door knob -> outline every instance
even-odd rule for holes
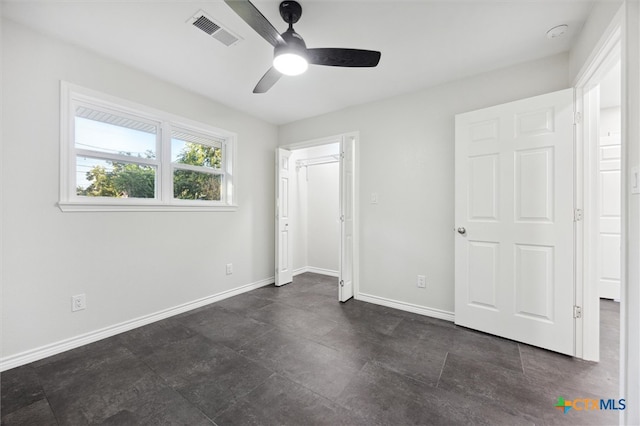
[[[466,233],[466,229],[463,227],[459,227],[456,231],[462,235],[464,235]]]

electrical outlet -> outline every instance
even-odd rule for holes
[[[417,278],[417,287],[420,288],[426,288],[426,277],[423,275],[418,275]]]
[[[228,263],[227,265],[226,263],[226,273],[227,275],[231,275],[233,272],[233,265],[232,263]]]
[[[72,296],[72,308],[71,306],[72,312],[73,312],[86,309],[86,299],[85,294],[82,294],[78,295]]]

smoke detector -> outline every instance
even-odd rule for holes
[[[568,25],[564,24],[562,24],[554,27],[548,30],[546,34],[547,38],[552,39],[558,38],[564,36],[566,33],[568,29]]]

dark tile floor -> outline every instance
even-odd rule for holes
[[[617,424],[616,411],[580,412],[573,410],[565,414],[554,408],[557,398],[617,398],[618,356],[618,303],[602,301],[602,363],[590,363],[465,329],[446,322],[353,300],[343,304],[337,303],[337,279],[305,273],[283,288],[268,286],[178,316],[2,373],[2,425],[73,425],[96,424],[129,425],[228,425],[243,424],[306,425],[513,424]]]

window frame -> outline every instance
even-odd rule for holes
[[[58,206],[63,212],[72,211],[237,211],[237,197],[235,169],[237,134],[169,113],[69,83],[61,80],[60,173],[60,190]],[[108,153],[75,147],[75,126],[76,108],[79,105],[157,125],[156,144],[156,159],[148,159]],[[208,169],[222,176],[221,200],[186,200],[174,198],[173,177],[174,166],[171,149],[172,129],[205,137],[220,143],[222,152],[222,163],[220,169]],[[96,159],[152,166],[156,168],[155,179],[155,198],[125,198],[77,196],[76,173],[76,159],[78,155]]]

